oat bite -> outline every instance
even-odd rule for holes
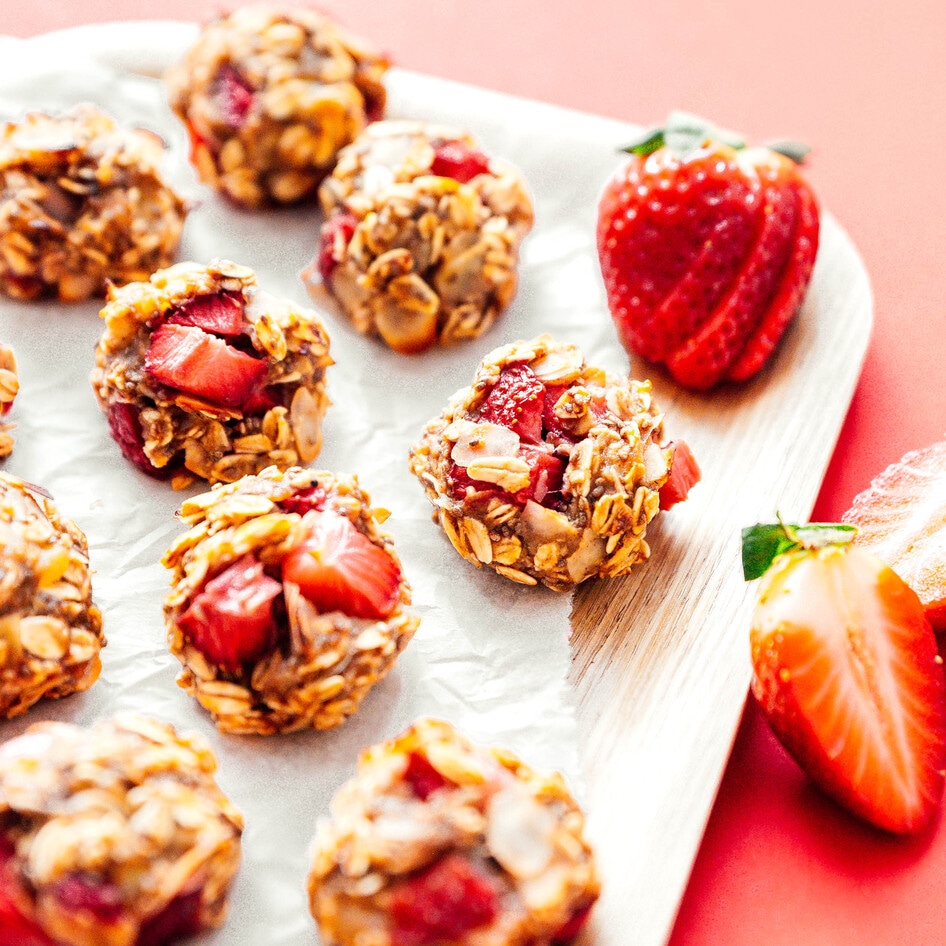
[[[505,749],[475,747],[446,722],[422,719],[397,738],[362,752],[355,777],[339,789],[331,804],[331,816],[318,822],[308,886],[310,905],[324,946],[564,946],[577,937],[601,889],[592,852],[584,837],[584,816],[559,775],[536,772]]]
[[[379,338],[396,351],[415,354],[432,346],[477,338],[493,324],[515,295],[520,244],[533,225],[533,205],[520,172],[507,162],[484,154],[470,134],[455,128],[413,121],[384,121],[371,124],[354,143],[343,150],[332,174],[323,182],[318,194],[328,219],[321,229],[318,256],[303,276],[314,298],[330,295],[360,333]]]
[[[20,122],[5,122],[0,127],[0,291],[23,301],[51,295],[65,302],[77,302],[103,293],[108,281],[118,284],[144,279],[155,270],[170,263],[178,248],[189,205],[164,180],[160,167],[166,151],[164,141],[152,131],[120,128],[113,118],[92,104],[81,105],[56,117],[33,111]]]
[[[590,577],[618,577],[650,556],[645,528],[658,512],[685,498],[687,490],[699,479],[699,470],[685,442],[664,445],[662,417],[652,396],[650,382],[620,377],[587,364],[579,348],[544,335],[495,349],[481,363],[470,386],[455,393],[443,413],[427,424],[408,461],[435,508],[434,516],[460,555],[477,566],[486,565],[515,582],[565,591]]]
[[[91,601],[91,574],[86,537],[76,524],[61,514],[46,492],[9,474],[0,472],[0,607],[0,717],[17,717],[43,698],[55,699],[86,690],[98,679],[101,670],[100,651],[106,644],[102,631],[102,613]]]
[[[97,345],[91,383],[112,434],[126,458],[145,473],[182,489],[198,476],[211,483],[230,482],[273,465],[283,469],[315,459],[321,447],[323,418],[329,404],[324,373],[332,363],[325,326],[315,313],[262,291],[252,270],[225,260],[216,260],[205,266],[188,261],[155,273],[148,281],[111,289],[101,314],[106,326]]]
[[[382,117],[386,99],[383,77],[390,64],[388,58],[323,15],[303,8],[253,5],[216,18],[206,25],[182,61],[169,70],[165,78],[171,107],[185,123],[190,136],[192,160],[201,179],[237,204],[252,209],[268,204],[292,204],[310,196],[333,165],[339,149],[353,140],[369,121]]]
[[[177,515],[190,528],[169,549],[161,560],[173,573],[164,609],[170,650],[183,666],[177,682],[211,713],[220,730],[235,733],[271,734],[309,728],[332,729],[356,711],[371,688],[387,675],[415,632],[420,618],[406,611],[411,594],[390,536],[378,527],[385,514],[372,509],[355,476],[294,468],[283,473],[273,468],[185,501]]]
[[[239,866],[242,817],[214,782],[215,758],[200,738],[179,736],[171,726],[136,714],[123,714],[86,728],[61,722],[42,722],[0,746],[0,938],[4,943],[34,946],[164,946],[222,924],[226,914],[228,891]]]

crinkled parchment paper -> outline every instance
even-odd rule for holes
[[[456,389],[468,383],[482,355],[500,344],[546,331],[580,345],[591,362],[626,371],[626,357],[615,343],[598,284],[593,237],[594,203],[625,129],[608,122],[396,70],[390,76],[390,116],[452,121],[470,129],[489,150],[521,166],[537,204],[537,227],[525,242],[519,294],[505,317],[477,342],[406,358],[356,334],[335,314],[326,313],[336,365],[327,374],[332,405],[326,418],[324,448],[313,467],[356,472],[376,503],[393,511],[389,522],[423,623],[391,675],[369,696],[359,713],[336,731],[264,738],[219,735],[204,712],[173,682],[179,666],[166,650],[161,607],[169,576],[158,560],[181,528],[173,515],[185,495],[138,473],[120,456],[87,381],[100,329],[99,305],[22,304],[0,299],[0,338],[15,347],[22,384],[14,409],[16,448],[4,468],[47,489],[90,538],[94,598],[103,610],[107,639],[102,677],[89,693],[35,708],[25,718],[0,724],[0,737],[8,738],[43,717],[86,723],[120,710],[136,709],[206,735],[218,754],[220,783],[245,813],[244,858],[225,927],[201,941],[236,946],[296,946],[318,942],[303,894],[315,818],[326,813],[332,793],[352,772],[359,749],[400,732],[419,714],[447,718],[477,740],[507,745],[537,767],[561,769],[580,792],[573,707],[567,685],[569,596],[513,584],[462,560],[431,520],[429,503],[407,468],[408,447]],[[81,101],[95,101],[123,122],[157,130],[171,145],[166,171],[177,187],[200,202],[187,221],[180,259],[229,258],[253,268],[267,291],[310,304],[298,274],[312,258],[321,217],[316,209],[255,213],[234,211],[198,183],[188,164],[184,132],[167,107],[161,82],[129,70],[152,72],[175,59],[195,34],[188,24],[112,24],[24,41],[0,39],[0,119],[16,119],[29,109],[58,110]]]

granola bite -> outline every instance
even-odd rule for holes
[[[166,150],[164,141],[152,131],[120,128],[113,118],[92,104],[82,104],[56,117],[33,111],[20,122],[4,122],[0,128],[0,291],[24,301],[52,295],[67,303],[102,294],[108,281],[119,284],[147,278],[155,269],[169,264],[178,248],[189,205],[164,181],[160,168]]]
[[[664,444],[662,417],[651,395],[651,382],[619,377],[587,364],[579,348],[544,335],[495,349],[481,363],[470,386],[457,392],[441,415],[429,422],[410,454],[410,469],[420,480],[435,509],[434,516],[460,555],[477,566],[486,565],[515,582],[563,591],[591,577],[618,577],[650,556],[645,528],[658,512],[684,499],[701,474],[686,443]]]
[[[419,618],[405,611],[411,595],[391,538],[378,527],[384,513],[370,509],[370,499],[353,476],[293,467],[282,474],[274,467],[230,485],[221,485],[184,503],[177,515],[189,528],[161,559],[173,573],[164,608],[170,650],[184,667],[176,682],[211,713],[217,726],[225,732],[267,734],[310,728],[332,729],[354,713],[372,687],[387,675],[419,625]]]
[[[584,816],[559,775],[536,772],[505,749],[475,747],[446,722],[423,718],[397,738],[362,752],[355,777],[339,789],[332,802],[331,816],[318,822],[308,886],[310,906],[325,946],[563,946],[576,938],[600,892],[593,854],[584,837]]]
[[[86,728],[60,722],[42,722],[0,746],[0,930],[2,942],[43,946],[164,946],[222,924],[226,913],[228,892],[239,865],[243,819],[214,781],[216,762],[208,746],[196,736],[182,737],[169,725],[135,714],[123,714]]]
[[[0,717],[17,717],[43,698],[55,699],[86,690],[98,679],[101,670],[100,651],[106,644],[102,631],[102,615],[91,599],[91,574],[86,537],[73,521],[61,515],[46,492],[9,474],[0,472],[0,617]]]
[[[182,488],[198,477],[214,482],[231,482],[275,464],[280,470],[315,459],[322,445],[322,420],[329,404],[324,373],[331,362],[327,330],[315,313],[262,291],[252,270],[225,260],[215,260],[205,267],[189,261],[155,273],[148,280],[109,290],[107,303],[101,313],[106,327],[97,345],[91,383],[113,436],[125,457],[143,472]]]
[[[12,348],[4,343],[0,343],[0,460],[8,457],[12,452],[14,445],[14,440],[12,434],[15,425],[5,419],[12,409],[15,398],[19,390],[19,381],[15,356]]]
[[[170,105],[186,125],[191,141],[191,158],[201,179],[237,204],[252,209],[268,204],[291,204],[313,195],[319,183],[335,162],[338,151],[354,139],[367,123],[382,116],[386,99],[383,77],[390,64],[388,58],[320,13],[308,9],[253,5],[213,19],[203,30],[191,50],[165,75]]]
[[[382,121],[369,126],[355,142],[342,151],[334,171],[320,186],[319,197],[328,218],[322,228],[317,259],[303,276],[314,298],[329,293],[360,333],[380,338],[395,351],[414,354],[434,345],[478,338],[509,305],[516,289],[519,246],[533,223],[533,206],[520,172],[505,161],[485,155],[471,136],[460,129],[412,121]]]

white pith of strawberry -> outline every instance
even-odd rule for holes
[[[282,580],[298,584],[301,594],[322,613],[340,611],[350,617],[383,620],[393,613],[400,599],[401,569],[391,555],[358,530],[347,517],[328,510],[307,512],[300,527],[303,538],[282,560]]]
[[[946,760],[946,684],[933,633],[915,593],[882,561],[852,544],[853,528],[841,526],[788,526],[780,524],[743,530],[743,555],[746,578],[764,576],[750,634],[754,675],[752,689],[775,734],[809,776],[844,807],[879,828],[894,833],[918,833],[929,823],[942,798]]]
[[[274,602],[282,593],[282,584],[265,574],[263,564],[248,552],[209,581],[178,619],[178,623],[188,639],[211,663],[231,673],[239,673],[244,665],[255,661],[278,645],[280,632],[274,617]]]

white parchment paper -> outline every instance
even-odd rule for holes
[[[20,365],[21,390],[14,408],[16,448],[5,469],[46,488],[89,537],[95,599],[103,610],[107,641],[101,678],[88,693],[36,708],[20,720],[0,724],[0,738],[10,737],[41,718],[87,722],[130,707],[205,734],[218,754],[220,783],[246,815],[243,865],[232,894],[230,917],[223,929],[200,940],[218,946],[299,946],[319,941],[304,898],[307,851],[317,816],[327,813],[330,796],[351,775],[359,749],[398,733],[420,714],[447,718],[477,740],[507,745],[536,766],[559,769],[581,793],[572,699],[567,686],[569,596],[518,586],[462,560],[431,520],[429,503],[406,467],[408,447],[456,389],[468,383],[483,354],[498,345],[545,331],[580,345],[591,362],[626,372],[628,359],[615,341],[599,284],[593,234],[595,201],[628,128],[611,122],[396,70],[389,76],[390,116],[452,121],[471,130],[489,150],[520,165],[536,200],[537,226],[525,243],[518,297],[504,318],[477,342],[407,358],[352,332],[342,320],[326,312],[336,365],[328,372],[330,399],[323,450],[313,467],[356,472],[375,503],[393,511],[386,527],[393,533],[423,623],[391,675],[370,695],[357,715],[336,731],[267,738],[223,736],[174,681],[178,665],[166,650],[161,607],[169,576],[158,560],[181,528],[173,516],[184,495],[141,475],[122,459],[87,382],[100,329],[99,305],[20,304],[0,299],[0,338],[13,345]],[[168,175],[178,188],[201,202],[187,222],[180,259],[229,258],[254,268],[264,289],[309,305],[299,274],[312,258],[321,217],[316,209],[249,213],[233,210],[200,185],[187,164],[185,134],[168,109],[160,82],[128,70],[154,72],[175,59],[195,34],[192,25],[163,23],[112,25],[20,41],[0,37],[0,119],[16,119],[29,109],[58,110],[81,101],[97,102],[122,122],[153,128],[169,142]]]

